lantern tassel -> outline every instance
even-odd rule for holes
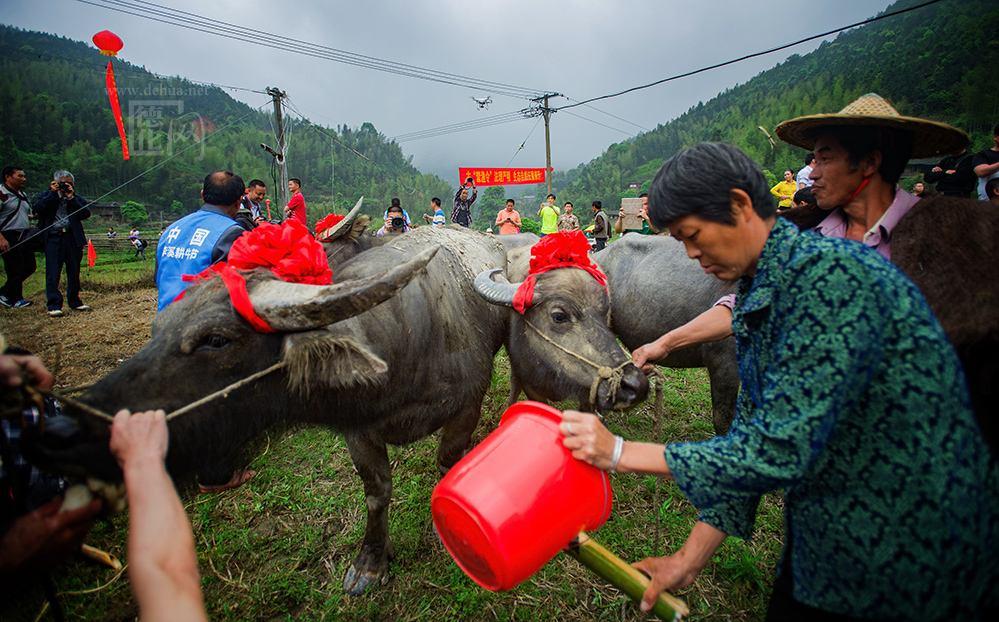
[[[128,146],[116,85],[111,61],[109,59],[106,69],[106,87],[112,112],[114,117],[121,142],[123,160],[129,160]]]

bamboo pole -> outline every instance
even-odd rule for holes
[[[650,582],[646,576],[597,542],[585,532],[580,532],[576,540],[565,551],[592,571],[628,595],[635,603],[639,603]],[[673,622],[689,614],[689,609],[683,601],[663,591],[658,597],[651,612],[662,621]]]

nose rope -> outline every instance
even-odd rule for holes
[[[219,390],[209,394],[175,410],[166,415],[165,419],[168,422],[197,408],[220,398],[226,398],[231,392],[270,374],[284,367],[285,361],[280,361],[265,369],[251,374],[238,381],[234,382]],[[62,392],[46,390],[25,385],[29,394],[35,393],[50,397],[73,407],[85,413],[110,423],[114,420],[113,416],[102,410],[71,397]]]
[[[589,399],[591,407],[595,407],[599,384],[606,380],[610,391],[610,395],[612,399],[616,396],[623,382],[624,368],[632,363],[630,355],[622,346],[622,351],[627,356],[627,360],[621,364],[613,368],[594,362],[586,357],[564,347],[543,332],[525,317],[524,322],[541,338],[559,350],[595,369],[597,373],[590,388]]]

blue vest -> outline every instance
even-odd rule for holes
[[[160,237],[157,249],[156,283],[158,288],[158,312],[162,310],[192,283],[181,280],[183,275],[197,275],[212,264],[212,252],[222,233],[238,223],[227,216],[201,209],[180,219],[168,227]]]

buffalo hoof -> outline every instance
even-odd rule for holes
[[[359,595],[365,592],[369,586],[377,586],[384,585],[389,581],[388,564],[388,555],[384,553],[380,554],[375,554],[364,548],[348,569],[343,582],[343,590],[350,595]]]

